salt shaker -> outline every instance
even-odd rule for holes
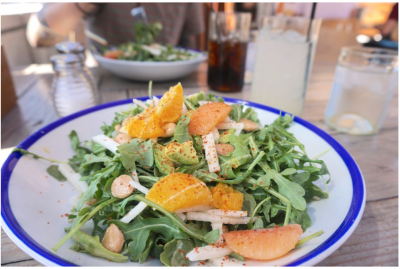
[[[55,72],[52,84],[52,91],[53,101],[57,112],[60,117],[63,117],[79,111],[93,106],[97,103],[98,97],[97,89],[92,76],[89,70],[84,64],[83,60],[79,55],[73,54],[59,54],[51,57],[50,59],[52,63],[54,72]]]

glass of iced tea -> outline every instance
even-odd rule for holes
[[[242,90],[244,82],[245,66],[246,61],[247,45],[249,39],[250,33],[251,13],[230,13],[219,12],[210,14],[209,27],[209,45],[208,86],[213,90],[223,92],[238,92]]]

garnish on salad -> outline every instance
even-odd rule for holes
[[[152,23],[148,25],[139,22],[134,25],[135,42],[128,42],[121,44],[116,48],[112,49],[107,49],[102,53],[105,58],[135,61],[154,61],[158,62],[161,61],[166,62],[190,60],[198,57],[198,55],[188,50],[180,48],[174,48],[171,44],[162,45],[155,42],[154,38],[159,34],[162,29],[162,25],[160,22]]]
[[[52,249],[56,252],[67,240],[74,240],[73,250],[117,262],[129,261],[142,263],[149,257],[160,259],[166,266],[187,266],[193,261],[203,261],[229,256],[239,262],[249,259],[264,260],[276,259],[323,233],[319,232],[300,239],[312,223],[305,204],[328,197],[328,193],[315,184],[318,179],[326,184],[324,176],[330,176],[324,161],[307,157],[305,148],[288,129],[294,119],[287,114],[266,125],[261,125],[255,109],[238,104],[226,103],[223,98],[201,92],[185,96],[181,84],[174,86],[160,98],[152,96],[145,102],[135,99],[131,107],[115,114],[113,122],[100,127],[103,133],[95,136],[89,141],[81,142],[76,132],[72,130],[69,136],[75,155],[66,161],[44,159],[53,163],[48,171],[55,179],[69,181],[81,195],[70,197],[71,211],[68,215],[70,226],[65,228],[66,234]],[[92,221],[94,226],[91,235],[79,230],[87,221]],[[43,158],[22,149],[15,149],[23,154],[31,154],[36,158]]]

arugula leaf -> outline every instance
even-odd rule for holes
[[[154,244],[155,233],[151,232],[147,240],[145,248],[141,255],[139,257],[139,263],[141,264],[145,262],[150,252],[150,251]]]
[[[258,218],[254,223],[252,229],[260,229],[264,228],[264,226],[263,222],[261,218]]]
[[[46,169],[47,173],[53,177],[60,182],[63,182],[67,180],[64,175],[60,172],[57,165],[51,165]]]
[[[121,155],[121,160],[124,167],[130,172],[136,170],[135,162],[138,162],[141,166],[148,167],[152,167],[154,163],[153,147],[152,143],[150,139],[146,141],[140,142],[136,137],[128,143],[123,144],[117,147]]]
[[[233,104],[232,106],[231,104],[232,109],[229,115],[230,119],[231,118],[236,122],[237,122],[241,119],[242,113],[242,109],[241,105],[237,104]]]
[[[247,193],[243,193],[244,197],[244,199],[242,209],[243,211],[247,211],[248,212],[248,216],[251,216],[253,213],[255,209],[257,204],[253,196],[253,195]]]
[[[226,156],[219,156],[221,171],[219,174],[225,178],[230,179],[234,178],[236,177],[233,171],[233,169],[237,168],[241,165],[248,163],[252,160],[252,157],[248,148],[244,145],[243,144],[239,137],[235,136],[230,136],[231,142],[235,148],[235,149],[230,155]]]
[[[91,164],[96,163],[104,163],[104,165],[106,165],[112,161],[112,158],[111,158],[107,156],[97,156],[93,154],[87,154],[84,156],[84,160],[81,166],[84,167],[86,167]]]
[[[184,239],[182,240],[178,239],[174,239],[166,244],[164,248],[164,252],[161,253],[160,258],[161,262],[167,266],[187,266],[191,263],[190,262],[186,257],[187,252],[188,253],[195,248],[195,244],[194,244],[192,239]]]
[[[268,167],[267,163],[259,163],[268,176],[276,182],[278,186],[279,193],[286,197],[291,202],[293,207],[299,210],[306,210],[306,202],[304,198],[305,192],[303,188],[298,184],[287,179],[281,174],[274,170]]]
[[[175,128],[173,139],[174,140],[178,142],[180,144],[182,144],[187,141],[191,141],[192,138],[188,130],[188,126],[190,122],[190,118],[188,116],[184,115],[183,114],[179,120]]]
[[[219,239],[220,235],[220,233],[219,229],[215,229],[217,230],[213,230],[207,233],[204,237],[205,242],[209,244],[212,244]]]
[[[149,238],[151,232],[162,234],[164,238],[168,241],[175,239],[186,239],[187,237],[175,224],[171,219],[167,217],[155,218],[150,218],[144,219],[140,215],[131,222],[127,224],[116,220],[109,221],[108,223],[115,223],[122,232],[126,241],[129,242],[128,247],[130,260],[135,262],[138,261],[143,252],[145,251],[147,239]]]
[[[241,261],[245,261],[244,257],[234,252],[229,255],[229,256],[233,258],[237,259]]]

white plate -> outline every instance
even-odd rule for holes
[[[66,217],[60,217],[71,209],[67,199],[77,192],[67,182],[61,183],[51,178],[45,171],[50,163],[40,160],[35,160],[28,156],[21,158],[20,153],[12,153],[2,167],[1,204],[2,227],[13,241],[28,254],[45,265],[122,266],[138,266],[129,262],[120,264],[68,250],[72,244],[71,239],[55,253],[50,249],[65,235],[63,228],[69,225]],[[331,149],[322,158],[326,163],[332,177],[329,187],[329,198],[308,204],[308,211],[312,220],[312,226],[306,231],[305,236],[323,229],[323,235],[292,251],[283,257],[269,262],[246,261],[246,266],[313,265],[321,261],[342,245],[350,236],[360,221],[365,205],[365,185],[359,168],[347,151],[326,133],[297,116],[289,130],[305,145],[309,157],[313,157],[326,150]],[[73,154],[67,135],[73,130],[77,130],[80,140],[87,140],[101,132],[99,127],[105,122],[110,123],[114,117],[114,113],[125,108],[131,103],[130,99],[105,104],[85,110],[59,120],[31,135],[18,146],[44,156],[62,159],[70,158]],[[263,124],[271,123],[280,112],[276,109],[253,103],[225,97],[228,102],[241,103],[255,108]],[[148,259],[143,265],[160,265],[160,261]],[[221,265],[217,261],[214,265]],[[144,100],[148,98],[138,98]]]
[[[195,71],[202,62],[207,59],[207,54],[198,52],[190,49],[189,51],[198,55],[197,58],[185,61],[163,62],[147,62],[123,60],[118,60],[106,58],[96,54],[93,55],[103,68],[120,77],[132,80],[141,81],[164,81],[171,80],[183,77]]]

